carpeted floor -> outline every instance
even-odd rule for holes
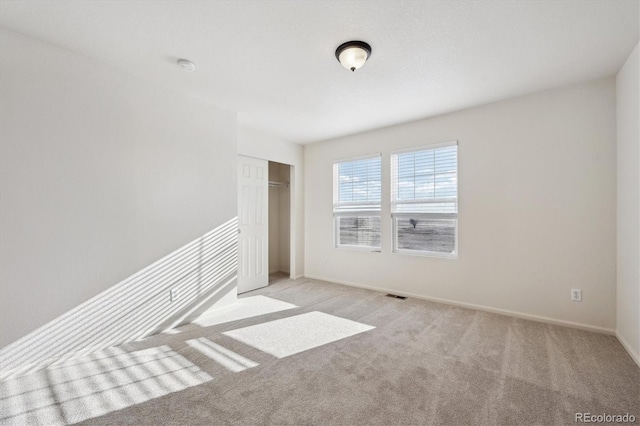
[[[51,392],[48,410],[71,403],[60,399],[69,394],[74,412],[60,412],[56,418],[64,422],[86,419],[83,424],[178,425],[272,424],[363,425],[447,424],[452,425],[534,425],[575,424],[575,413],[633,414],[640,423],[640,370],[614,337],[414,299],[392,299],[380,293],[305,279],[294,281],[281,277],[266,288],[243,295],[247,304],[269,302],[262,315],[245,318],[236,311],[220,314],[198,323],[117,348],[117,356],[108,364],[112,370],[118,362],[131,362],[101,382],[95,368],[96,358],[90,368],[84,368],[82,387],[88,391]],[[25,407],[21,381],[5,386],[4,397],[22,398],[21,416],[37,407]],[[172,361],[173,376],[161,376],[155,371],[164,361],[163,355]],[[6,417],[4,423],[11,424],[24,417]],[[89,405],[81,403],[88,393],[94,395]],[[127,370],[134,379],[114,376]],[[100,396],[110,381],[109,398]],[[71,377],[64,383],[67,388],[77,379]],[[79,375],[77,362],[72,374]]]

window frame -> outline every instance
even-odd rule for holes
[[[333,248],[376,253],[381,253],[382,249],[382,187],[383,181],[382,177],[383,173],[382,157],[382,153],[378,152],[372,154],[354,157],[337,159],[333,161],[333,186],[332,190],[333,194],[333,218],[332,222],[333,230]],[[344,211],[336,211],[337,204],[348,205],[350,204],[355,206],[363,204],[363,202],[347,202],[341,203],[337,202],[337,196],[339,199],[339,163],[353,162],[372,159],[375,158],[380,158],[380,185],[381,189],[380,200],[377,210],[373,209],[354,210]],[[377,247],[351,244],[344,244],[340,243],[339,231],[339,217],[349,217],[353,216],[358,217],[378,217],[380,221],[380,227],[379,244]]]
[[[334,242],[333,247],[337,249],[344,249],[368,252],[376,253],[380,253],[382,249],[382,218],[380,212],[368,211],[357,211],[355,212],[333,213],[333,226],[334,230],[333,235]],[[341,244],[339,237],[339,217],[350,217],[376,217],[380,218],[380,244],[378,247],[370,246],[347,244]]]
[[[389,159],[390,171],[390,211],[392,239],[392,254],[449,259],[457,259],[459,254],[459,241],[458,237],[459,231],[459,145],[457,140],[450,141],[391,151]],[[432,150],[451,146],[456,146],[456,196],[430,200],[407,200],[403,202],[398,202],[397,198],[398,192],[394,185],[398,178],[394,158],[401,154]],[[398,235],[397,220],[395,220],[401,218],[422,218],[425,220],[439,220],[446,219],[454,221],[454,250],[450,253],[424,250],[402,249],[398,247]],[[455,199],[455,213],[447,213],[439,212],[435,213],[419,212],[394,212],[396,204],[405,204],[403,205],[415,204],[436,203]]]

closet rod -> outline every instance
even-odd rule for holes
[[[268,184],[271,187],[289,188],[289,183],[276,182],[274,181],[269,181]]]

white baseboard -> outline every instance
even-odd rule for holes
[[[295,280],[305,277],[304,273],[293,277],[290,277],[290,278]]]
[[[640,354],[636,353],[629,343],[617,332],[616,331],[615,335],[618,340],[626,351],[639,367],[640,367]]]
[[[309,275],[304,275],[307,278],[318,280],[354,287],[377,291],[385,293],[390,293],[413,298],[456,306],[489,312],[539,322],[563,326],[611,335],[616,335],[615,330],[607,328],[580,323],[546,317],[503,309],[445,299],[420,295],[412,293],[378,287],[340,280],[336,280],[318,276]]]

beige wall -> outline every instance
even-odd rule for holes
[[[608,78],[487,105],[450,114],[305,146],[305,272],[307,276],[423,297],[440,299],[553,320],[576,323],[612,332],[615,326],[616,244],[616,153],[615,80]],[[459,141],[459,257],[455,260],[392,254],[391,249],[390,195],[389,157],[392,150],[450,141]],[[332,233],[332,164],[333,160],[359,156],[381,152],[383,161],[382,254],[333,248]],[[570,288],[582,288],[583,302],[571,302]]]
[[[202,290],[216,284],[217,276],[203,273],[205,266],[192,262],[214,253],[231,260],[237,248],[225,240],[223,248],[217,247],[217,234],[204,241],[202,236],[237,217],[236,193],[236,115],[197,100],[120,73],[90,59],[2,29],[0,36],[0,196],[0,347],[24,338],[0,352],[3,367],[20,361],[38,362],[39,356],[58,355],[68,350],[109,345],[139,337],[180,319],[202,297]],[[224,301],[235,301],[235,281],[225,284],[224,293],[232,296]],[[181,285],[180,302],[170,302],[169,289]],[[31,332],[45,324],[50,327],[30,341]],[[196,245],[187,253],[174,251],[192,241]],[[173,275],[171,283],[160,278]],[[170,253],[177,254],[153,264]]]
[[[616,82],[617,92],[617,223],[617,326],[616,330],[618,337],[640,366],[640,165],[640,109],[639,105],[640,91],[639,46],[637,45],[617,76]]]

